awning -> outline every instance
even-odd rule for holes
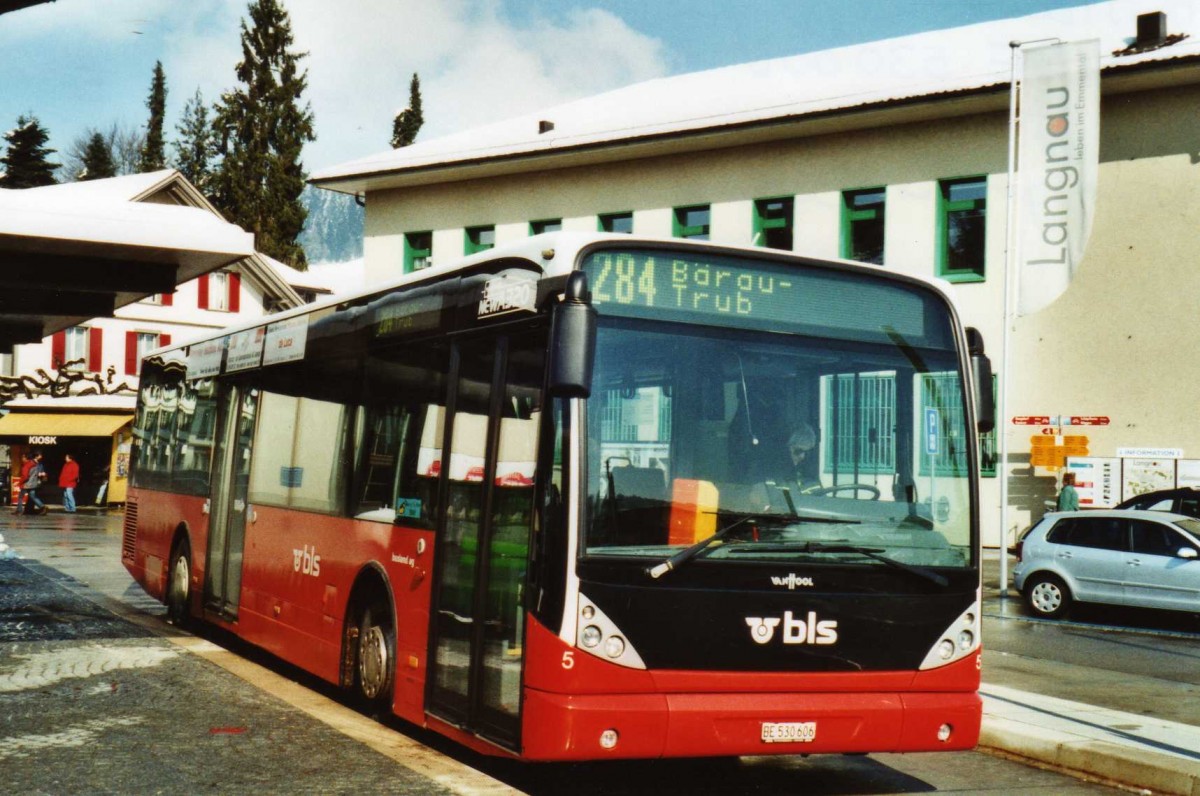
[[[134,415],[34,413],[21,412],[9,414],[0,418],[0,438],[40,436],[93,437],[109,437],[120,428],[132,421]]]

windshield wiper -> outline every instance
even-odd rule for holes
[[[647,573],[655,580],[668,572],[678,568],[712,545],[727,538],[733,531],[750,521],[766,522],[776,524],[787,524],[812,522],[826,524],[860,524],[859,520],[811,515],[757,513],[743,516],[706,538],[673,555],[656,565],[647,569]],[[754,548],[759,549],[757,542]]]
[[[745,552],[770,552],[793,551],[807,553],[853,553],[862,555],[881,562],[889,566],[922,578],[944,587],[950,583],[945,576],[924,567],[904,563],[895,559],[882,555],[883,549],[861,546],[845,543],[826,543],[815,541],[807,541],[803,543],[788,544],[770,543],[756,545],[752,548],[747,548]]]
[[[764,515],[751,514],[742,517],[721,529],[712,535],[696,543],[673,555],[656,565],[647,569],[647,574],[656,579],[667,573],[681,566],[710,546],[728,537],[732,532],[748,522],[753,520],[768,519],[776,520],[787,519],[794,519],[783,515]]]

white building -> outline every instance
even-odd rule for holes
[[[1092,239],[1078,275],[1066,295],[1039,313],[1018,319],[1012,328],[1008,415],[1000,429],[1010,444],[1007,537],[1001,535],[1001,493],[994,438],[987,440],[982,508],[985,544],[996,546],[1041,512],[1057,488],[1058,471],[1031,463],[1032,438],[1048,438],[1115,462],[1116,481],[1091,493],[1096,506],[1121,494],[1120,474],[1140,464],[1116,457],[1135,448],[1154,447],[1200,459],[1200,424],[1182,386],[1200,379],[1200,365],[1183,353],[1200,349],[1194,297],[1200,293],[1200,263],[1193,244],[1192,221],[1199,216],[1197,109],[1200,105],[1200,9],[1194,0],[1113,1],[650,81],[330,168],[312,178],[319,187],[366,196],[365,259],[370,282],[547,229],[611,230],[791,249],[806,255],[874,260],[887,268],[950,281],[968,323],[982,330],[996,366],[1002,361],[1011,46],[1012,41],[1099,39],[1102,58],[1099,190]],[[1094,418],[1108,423],[1061,435],[1061,427],[1014,425],[1014,416]],[[947,229],[969,229],[965,251],[949,245]]]
[[[26,451],[36,447],[44,453],[48,470],[56,475],[65,452],[71,452],[85,474],[80,497],[87,502],[99,487],[106,465],[109,471],[107,501],[123,502],[129,438],[141,358],[146,351],[279,310],[300,306],[305,300],[289,282],[306,282],[297,271],[257,253],[178,285],[176,291],[153,295],[117,308],[111,316],[91,318],[56,332],[38,343],[14,346],[1,380],[8,394],[25,395],[55,383],[58,394],[14,399],[7,403],[8,414],[0,419],[0,445],[8,444],[14,469]],[[175,169],[7,192],[5,200],[83,214],[100,226],[132,204],[183,206],[203,210],[221,220],[220,212]],[[328,294],[328,288],[307,289],[311,295]]]

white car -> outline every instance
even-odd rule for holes
[[[1013,584],[1024,596],[1031,611],[1039,617],[1058,618],[1065,616],[1074,601],[1195,612],[1200,612],[1200,519],[1159,511],[1133,510],[1090,510],[1086,511],[1048,513],[1022,536],[1014,551],[1019,561],[1013,571]]]

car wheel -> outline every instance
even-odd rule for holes
[[[167,615],[170,622],[177,627],[186,627],[189,621],[190,585],[191,572],[190,559],[190,546],[185,539],[177,546],[171,559],[167,590]]]
[[[1062,580],[1055,575],[1044,573],[1032,576],[1026,586],[1026,600],[1029,607],[1035,615],[1045,618],[1056,619],[1065,616],[1070,607],[1072,600],[1070,590]]]

